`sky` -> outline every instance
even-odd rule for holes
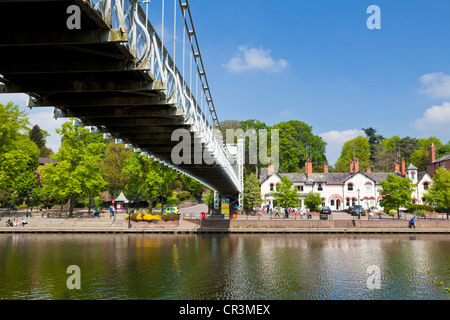
[[[364,134],[362,128],[374,127],[384,137],[399,136],[421,137],[437,136],[444,144],[450,140],[450,29],[448,23],[450,16],[450,0],[339,0],[229,0],[225,1],[189,0],[190,8],[215,107],[220,121],[256,119],[270,125],[289,120],[300,120],[313,127],[313,134],[320,135],[327,143],[327,157],[330,164],[334,164],[345,141]],[[59,138],[54,131],[64,120],[52,120],[53,108],[29,109],[30,120],[49,132],[48,145],[54,150],[59,148]],[[168,49],[172,48],[174,39],[178,47],[182,41],[179,35],[182,30],[181,12],[178,8],[176,37],[173,36],[173,4],[179,0],[165,0],[164,31],[165,43]],[[149,17],[158,34],[162,35],[162,0],[153,0],[149,6]],[[380,29],[368,29],[367,22],[373,15],[366,11],[371,4],[380,7]],[[0,104],[12,100],[25,108],[26,95],[0,95]],[[180,70],[180,49],[177,49],[176,61]]]

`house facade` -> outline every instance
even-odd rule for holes
[[[436,159],[435,151],[435,147],[434,144],[431,144],[430,149],[430,161],[428,165],[427,166],[427,171],[431,174],[429,175],[434,176],[437,170],[441,167],[447,170],[448,171],[450,171],[450,154],[448,154],[440,158]]]
[[[376,207],[380,209],[380,201],[382,197],[377,190],[381,187],[380,182],[386,179],[389,174],[396,174],[405,178],[410,178],[416,186],[416,189],[411,196],[413,203],[424,204],[424,196],[431,184],[431,176],[427,171],[419,172],[415,166],[411,165],[406,169],[403,158],[401,164],[395,162],[393,172],[387,173],[372,173],[369,167],[365,172],[360,171],[358,159],[351,160],[349,172],[339,173],[329,173],[326,164],[323,173],[313,173],[311,159],[309,159],[305,165],[305,173],[276,173],[273,166],[269,164],[268,174],[260,179],[262,205],[273,207],[274,199],[273,192],[277,190],[277,184],[280,183],[283,176],[287,176],[293,183],[298,192],[301,203],[301,207],[304,208],[304,200],[311,191],[320,194],[322,198],[322,206],[329,206],[333,211],[345,210],[350,206],[359,204],[366,208]]]

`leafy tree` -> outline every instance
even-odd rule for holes
[[[341,154],[336,163],[336,172],[349,172],[349,161],[356,158],[358,159],[361,171],[365,170],[370,164],[370,145],[367,138],[362,136],[359,136],[355,138],[344,143],[343,148],[342,146]]]
[[[326,142],[319,136],[312,134],[312,127],[303,122],[296,120],[290,120],[292,121],[278,123],[271,128],[279,130],[279,143],[280,171],[289,172],[296,172],[303,168],[308,158],[312,159],[314,165],[323,164],[326,160],[325,151],[326,153]]]
[[[322,203],[322,199],[319,193],[315,193],[311,191],[305,199],[304,202],[305,206],[311,211],[309,212],[316,212],[320,211],[320,206]]]
[[[441,167],[436,172],[436,173],[432,179],[432,184],[428,191],[427,195],[425,196],[426,202],[434,206],[440,207],[447,211],[447,219],[450,213],[450,172]]]
[[[181,179],[183,182],[185,190],[186,190],[195,198],[199,198],[205,186],[201,183],[196,180],[185,175],[181,175]]]
[[[105,186],[113,200],[115,199],[125,186],[130,178],[130,175],[124,174],[122,170],[125,166],[127,159],[131,158],[133,151],[130,149],[126,149],[124,145],[116,144],[112,140],[105,150],[105,156],[101,164],[101,168],[106,175],[107,186]]]
[[[34,142],[37,146],[40,149],[45,146],[46,142],[45,138],[50,135],[46,132],[47,131],[41,129],[39,125],[34,125],[32,129],[30,130],[29,135],[30,140]]]
[[[206,191],[208,192],[203,193],[202,198],[203,202],[208,206],[208,214],[210,214],[210,210],[214,205],[214,191],[210,190]]]
[[[293,183],[287,176],[283,176],[280,183],[277,186],[277,191],[273,192],[274,199],[276,203],[279,207],[285,208],[294,207],[299,204],[299,197],[296,188],[294,188]]]
[[[386,179],[380,182],[381,188],[378,189],[379,194],[383,196],[382,201],[382,206],[385,208],[397,208],[398,218],[400,218],[399,211],[400,213],[400,207],[406,207],[412,203],[411,197],[412,193],[415,189],[413,182],[408,178],[403,178],[399,176],[393,174],[389,174]]]
[[[446,155],[450,154],[450,140],[447,144],[443,145],[436,150],[436,157],[437,159]]]
[[[10,102],[5,105],[0,104],[0,153],[12,150],[14,147],[14,143],[28,128],[30,124],[27,115],[25,111],[20,111],[19,106],[14,104],[13,102]]]
[[[43,192],[49,197],[55,197],[61,204],[70,199],[69,215],[73,215],[74,204],[77,198],[81,196],[92,198],[104,191],[106,183],[103,171],[100,168],[101,158],[105,145],[100,134],[90,134],[88,129],[81,127],[74,127],[71,122],[65,122],[61,128],[55,131],[62,136],[63,141],[60,150],[52,157],[58,164],[47,164],[41,172],[42,176]]]
[[[262,201],[261,198],[261,192],[258,179],[254,173],[249,173],[251,174],[246,175],[244,181],[244,196],[243,194],[244,202],[244,208],[247,212],[249,211],[253,211],[253,208],[260,205]]]
[[[392,172],[394,165],[395,161],[398,160],[397,154],[391,150],[391,152],[389,147],[380,143],[380,144],[376,145],[374,149],[374,160],[373,164],[374,168],[373,172]]]
[[[375,157],[375,147],[383,140],[383,136],[381,135],[376,134],[377,132],[377,130],[371,127],[370,128],[364,129],[365,128],[362,129],[365,133],[368,139],[368,140],[370,147],[370,159],[373,164]]]

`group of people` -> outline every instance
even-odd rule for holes
[[[13,220],[15,221],[13,222],[9,219],[7,220],[6,225],[8,227],[19,227],[17,226],[22,225],[23,228],[27,223],[28,225],[28,223],[23,217],[21,221],[20,224],[18,219]]]

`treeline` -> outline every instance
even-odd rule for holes
[[[87,203],[89,207],[102,205],[101,194],[108,190],[110,200],[115,198],[122,192],[133,203],[145,202],[154,207],[176,205],[185,200],[200,200],[202,195],[209,205],[213,197],[207,192],[202,184],[159,163],[120,145],[104,140],[102,134],[91,134],[87,128],[73,126],[71,121],[65,123],[56,131],[61,137],[61,147],[56,154],[45,146],[48,134],[37,126],[31,127],[27,113],[19,110],[19,107],[11,102],[4,106],[0,104],[0,204],[4,205],[25,203],[30,206],[49,203],[69,206],[69,211],[72,215],[75,205]],[[39,157],[51,157],[57,164],[47,164],[39,169]]]
[[[424,138],[401,137],[396,135],[387,139],[381,135],[377,134],[377,130],[373,128],[364,129],[366,136],[359,136],[344,143],[340,156],[337,161],[335,167],[335,172],[348,172],[350,159],[358,158],[360,166],[360,170],[363,171],[369,166],[373,172],[393,172],[395,161],[400,161],[403,157],[407,165],[412,164],[418,168],[418,171],[425,171],[426,167],[430,160],[429,149],[433,142],[436,149],[436,159],[448,154],[450,154],[450,140],[445,144],[438,138],[434,137]]]

